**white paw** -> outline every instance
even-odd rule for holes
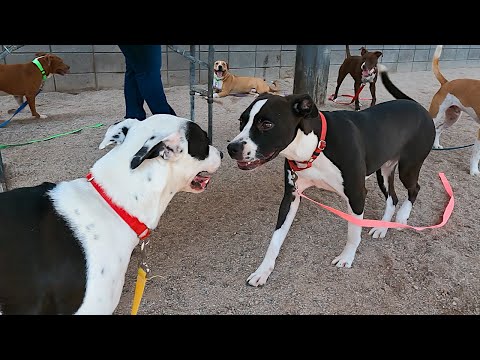
[[[265,284],[272,271],[273,270],[263,270],[259,268],[247,278],[247,283],[250,285],[255,287],[262,286]]]
[[[438,144],[434,144],[433,147],[433,149],[443,149],[444,147],[442,145]]]
[[[47,117],[47,115],[40,114],[40,118],[42,119],[46,119]]]
[[[218,98],[219,96],[219,94],[218,93],[214,93],[213,96],[213,98]]]
[[[477,169],[471,169],[470,171],[470,175],[474,176],[478,176],[480,175],[480,171]]]
[[[340,255],[335,258],[331,263],[332,265],[336,265],[336,267],[343,267],[350,268],[353,262],[355,254],[350,252],[347,252],[343,251]]]
[[[373,228],[369,231],[369,235],[372,235],[373,238],[384,238],[388,230],[388,228],[380,227],[377,227]]]
[[[407,218],[398,217],[394,220],[398,223],[405,225],[407,225],[408,218]],[[405,228],[403,228],[399,227],[401,228],[396,228],[396,230],[401,231],[405,230]]]

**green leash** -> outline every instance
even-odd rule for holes
[[[86,126],[81,128],[64,133],[56,134],[45,138],[32,140],[20,143],[12,144],[0,144],[0,149],[3,149],[16,146],[22,146],[31,144],[39,142],[45,141],[64,136],[76,133],[88,128],[97,128],[102,126],[105,124],[99,123],[95,124]]]

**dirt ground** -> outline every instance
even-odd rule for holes
[[[351,269],[339,269],[329,263],[341,252],[346,242],[347,222],[311,203],[303,201],[278,257],[275,268],[264,288],[246,286],[246,279],[259,265],[270,241],[283,191],[283,159],[279,158],[251,172],[240,171],[227,154],[207,190],[201,194],[178,193],[172,200],[150,239],[148,257],[152,277],[147,283],[139,314],[480,314],[480,265],[479,226],[480,178],[469,176],[470,148],[451,151],[432,151],[424,164],[419,181],[422,187],[410,217],[409,225],[424,226],[439,223],[448,199],[438,176],[438,172],[444,172],[454,191],[455,207],[451,218],[444,227],[420,232],[412,230],[390,230],[385,239],[372,239],[365,227],[354,263]],[[38,112],[49,115],[47,119],[33,120],[26,109],[6,127],[0,130],[0,144],[23,142],[73,130],[100,122],[105,126],[26,146],[13,147],[2,150],[9,189],[50,181],[55,182],[83,177],[93,163],[106,152],[98,148],[108,125],[122,119],[124,112],[123,90],[82,91],[76,94],[52,92],[38,94]],[[221,104],[213,103],[213,144],[226,153],[226,145],[238,132],[238,117],[254,98],[246,96],[223,98]],[[391,74],[392,81],[427,108],[439,85],[431,71]],[[472,144],[478,125],[464,114],[458,123],[444,133],[441,141],[444,146]],[[125,281],[124,292],[115,314],[129,314],[133,298],[138,252],[137,248],[133,253]],[[384,209],[384,199],[373,176],[367,182],[368,194],[364,218],[380,219]],[[167,97],[179,116],[190,117],[188,85],[166,88]],[[309,189],[306,193],[326,204],[345,211],[347,206],[338,195],[317,189]],[[480,78],[480,68],[443,69],[448,80],[463,77]],[[195,120],[207,130],[207,102],[197,96]],[[7,109],[17,108],[12,96],[0,96],[0,119],[7,119]],[[392,99],[379,80],[377,84],[378,103]],[[349,76],[343,83],[340,93],[353,94],[353,81]],[[353,108],[328,101],[321,109],[329,110]],[[286,93],[292,93],[293,79],[279,81]],[[402,202],[407,193],[397,182],[397,193]],[[333,93],[336,78],[329,78],[328,94]],[[367,87],[360,96],[370,97]]]

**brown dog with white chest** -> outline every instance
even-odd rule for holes
[[[277,93],[279,89],[274,81],[271,86],[263,79],[255,77],[241,76],[237,76],[230,72],[229,67],[227,62],[223,60],[219,60],[214,62],[214,78],[213,87],[215,92],[212,96],[216,98],[228,96],[230,94],[236,93],[247,94],[254,94],[256,95],[266,93]]]
[[[14,96],[20,106],[23,102],[24,96],[28,103],[32,116],[38,118],[46,118],[46,115],[41,115],[36,111],[35,97],[43,85],[44,81],[53,74],[64,75],[69,72],[70,66],[64,63],[63,59],[56,55],[44,53],[35,53],[36,58],[30,62],[18,64],[0,64],[0,91],[3,91]],[[12,113],[16,110],[9,110],[8,113]]]
[[[340,86],[347,75],[350,74],[354,80],[354,94],[358,94],[355,99],[355,109],[356,111],[360,110],[359,94],[358,93],[361,85],[363,84],[370,83],[369,87],[372,98],[370,106],[374,106],[376,103],[376,94],[377,68],[378,59],[384,54],[379,51],[370,52],[365,47],[361,47],[361,54],[358,56],[354,56],[350,54],[349,46],[346,44],[346,57],[339,69],[336,88],[333,96],[333,100],[337,99]]]

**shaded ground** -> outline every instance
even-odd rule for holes
[[[148,258],[153,277],[147,284],[139,314],[480,314],[479,250],[480,178],[469,176],[469,159],[471,148],[452,151],[432,151],[427,159],[420,176],[421,189],[410,218],[410,224],[420,226],[436,224],[440,221],[447,199],[437,174],[444,171],[453,188],[455,196],[455,208],[451,219],[443,228],[419,232],[390,230],[385,239],[371,239],[366,228],[352,269],[339,269],[330,265],[331,260],[340,253],[346,242],[346,222],[311,203],[303,202],[277,260],[276,268],[263,288],[246,287],[246,279],[260,264],[270,240],[283,192],[283,159],[279,158],[252,172],[240,171],[227,155],[206,192],[198,195],[181,193],[175,196],[151,237]],[[43,142],[2,150],[9,189],[51,181],[55,182],[84,176],[94,162],[105,153],[97,148],[106,130],[106,126]],[[38,112],[49,115],[47,119],[33,120],[26,109],[5,129],[0,129],[0,144],[21,142],[72,130],[99,122],[109,125],[123,118],[123,90],[104,90],[77,93],[42,93],[37,97]],[[238,116],[253,101],[253,97],[224,97],[222,104],[214,103],[213,144],[225,152],[228,141],[238,133]],[[426,107],[439,86],[432,72],[391,73],[394,83]],[[478,126],[464,114],[460,121],[443,135],[442,144],[448,146],[472,143]],[[124,292],[115,314],[129,314],[133,296],[138,253],[135,249],[126,278]],[[384,206],[383,197],[373,177],[367,181],[368,194],[365,217],[375,219],[382,217]],[[189,117],[188,86],[166,88],[167,97],[179,116]],[[345,205],[338,195],[317,189],[308,189],[307,194],[329,205],[345,211]],[[447,79],[463,77],[480,78],[480,68],[442,70]],[[197,98],[196,120],[206,130],[207,101]],[[6,119],[8,109],[17,107],[12,96],[0,96],[0,119]],[[392,99],[379,80],[377,87],[378,102]],[[347,77],[342,86],[340,93],[353,93],[353,80]],[[353,108],[328,102],[322,110]],[[293,81],[289,79],[280,82],[287,93],[291,93]],[[333,93],[336,79],[330,78],[327,93]],[[403,200],[406,192],[397,185],[399,198]],[[360,96],[370,97],[367,87]]]

